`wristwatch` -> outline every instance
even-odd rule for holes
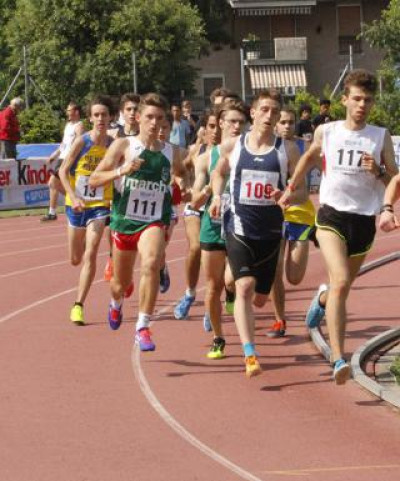
[[[375,176],[378,178],[382,178],[385,174],[386,171],[384,167],[380,166],[379,167],[379,173]]]

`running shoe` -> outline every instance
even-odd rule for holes
[[[204,329],[206,332],[210,332],[212,331],[212,327],[210,317],[208,313],[205,313],[203,319],[203,325]]]
[[[235,294],[225,289],[226,294],[225,303],[225,310],[228,315],[232,315],[234,314],[234,310]]]
[[[262,370],[260,364],[255,355],[251,355],[253,356],[249,356],[245,357],[246,371],[246,376],[249,378],[256,376],[262,373]]]
[[[140,351],[154,351],[156,347],[151,338],[151,333],[149,329],[150,328],[143,328],[138,331],[136,331],[135,340],[136,344],[138,344],[140,349]]]
[[[113,275],[113,262],[112,257],[109,257],[107,263],[105,267],[103,279],[107,282],[110,282]]]
[[[286,329],[286,322],[287,321],[284,320],[280,321],[275,321],[275,322],[271,328],[267,330],[267,336],[271,338],[275,338],[282,337],[285,335]]]
[[[132,281],[126,290],[124,294],[124,298],[128,298],[131,297],[131,296],[134,291],[134,285],[133,281]]]
[[[168,291],[170,286],[170,278],[168,268],[166,264],[165,264],[164,268],[160,270],[160,293],[164,293]]]
[[[343,359],[340,359],[334,363],[334,366],[333,377],[337,385],[341,385],[345,384],[347,380],[349,380],[351,375],[351,371],[350,367],[347,362]]]
[[[315,328],[319,326],[321,322],[325,315],[325,308],[320,306],[319,300],[322,293],[328,291],[328,286],[325,284],[321,284],[317,292],[312,301],[306,316],[305,322],[308,328]]]
[[[213,343],[208,353],[207,354],[207,358],[212,359],[223,359],[225,356],[224,351],[226,343],[224,339],[221,337],[218,337],[214,338]]]
[[[122,305],[118,308],[114,308],[110,302],[108,314],[108,319],[109,325],[112,330],[116,330],[119,329],[123,319],[122,309]]]
[[[85,322],[83,312],[83,307],[80,305],[75,304],[72,308],[70,314],[70,319],[75,325],[80,326],[84,326]]]
[[[189,313],[190,308],[194,301],[195,301],[195,297],[193,296],[189,296],[185,294],[180,300],[176,306],[174,310],[174,313],[175,319],[179,320],[183,320],[187,318]]]
[[[52,214],[48,213],[44,215],[40,220],[42,222],[54,221],[57,220],[57,214]]]

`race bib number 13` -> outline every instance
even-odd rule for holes
[[[242,171],[239,203],[247,205],[255,205],[266,206],[275,204],[274,198],[271,198],[272,192],[278,188],[279,174],[278,172],[259,171],[244,169]]]
[[[78,197],[88,202],[93,201],[102,201],[104,198],[104,186],[93,188],[89,186],[89,176],[84,176],[80,175],[77,179],[75,186],[75,191]]]

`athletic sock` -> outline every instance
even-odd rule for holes
[[[54,208],[49,207],[49,215],[56,215],[56,209]]]
[[[242,345],[245,357],[253,356],[256,354],[255,349],[255,344],[253,343],[247,343]]]
[[[77,306],[83,307],[83,303],[79,302],[75,302],[74,305]]]
[[[139,312],[138,317],[138,319],[136,325],[136,331],[138,331],[144,328],[149,328],[150,322],[151,322],[151,318],[150,314]]]
[[[232,292],[225,288],[226,300],[228,302],[234,302],[235,300],[235,296],[234,292]]]
[[[122,305],[122,300],[123,298],[119,299],[121,300],[116,300],[112,298],[111,301],[111,307],[114,309],[120,309]]]
[[[189,297],[195,297],[196,295],[196,289],[193,289],[187,288],[185,292],[185,295]]]

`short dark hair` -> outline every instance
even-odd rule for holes
[[[312,109],[310,105],[308,104],[301,104],[299,108],[299,115],[301,116],[304,111],[305,111],[311,114],[312,113]]]
[[[158,107],[158,108],[162,109],[166,113],[168,110],[168,102],[163,96],[156,93],[148,93],[146,94],[145,94],[140,97],[140,101],[138,109],[140,113],[148,106]]]
[[[296,121],[296,113],[295,109],[288,105],[283,105],[281,109],[281,113],[284,112],[288,113],[293,115],[293,116]]]
[[[170,112],[166,112],[166,115],[165,117],[166,121],[170,124],[171,128],[173,124],[173,117],[171,113]]]
[[[138,105],[139,105],[140,101],[140,95],[133,93],[126,93],[122,95],[120,100],[119,107],[121,111],[124,109],[126,103],[128,102],[132,102]]]
[[[370,72],[364,69],[356,69],[348,73],[344,80],[344,91],[345,95],[348,95],[351,86],[355,86],[360,88],[374,95],[376,94],[378,86],[378,82],[376,76]]]
[[[218,110],[215,108],[211,109],[209,109],[203,112],[203,113],[200,118],[200,122],[199,123],[201,127],[206,127],[208,123],[210,117],[216,117],[217,121],[218,119]]]
[[[231,111],[238,111],[244,115],[247,119],[247,110],[245,105],[243,101],[241,100],[232,99],[228,99],[223,101],[223,103],[218,106],[218,119],[219,121],[223,117],[226,112]]]
[[[80,106],[76,101],[72,100],[68,103],[67,107],[70,106],[75,110],[77,110],[81,116],[82,114],[82,110]]]
[[[322,106],[324,105],[329,106],[331,105],[331,101],[329,99],[323,98],[324,99],[320,99],[319,105]]]
[[[215,103],[215,98],[218,97],[222,97],[224,101],[226,98],[235,99],[240,99],[239,95],[231,90],[228,89],[224,87],[220,87],[213,90],[210,95],[210,101],[212,105]]]
[[[282,96],[278,89],[273,88],[269,88],[262,91],[255,96],[252,102],[252,108],[255,108],[260,100],[267,99],[271,99],[278,102],[281,107],[282,105]]]
[[[94,105],[101,105],[106,106],[108,110],[111,117],[113,115],[116,113],[114,103],[109,95],[98,94],[93,97],[88,103],[86,107],[86,113],[89,118],[91,115],[91,110]]]

